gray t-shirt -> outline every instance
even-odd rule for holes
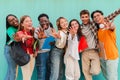
[[[91,25],[82,25],[82,32],[83,34],[86,38],[88,46],[88,49],[92,49],[96,47],[95,39],[93,34],[90,28]]]

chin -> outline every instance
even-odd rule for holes
[[[48,25],[47,27],[43,27],[45,31],[47,28],[48,30]]]
[[[84,25],[87,25],[88,23],[89,22],[85,22]]]

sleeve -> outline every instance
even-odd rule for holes
[[[12,29],[11,27],[7,29],[7,33],[10,38],[11,39],[15,39],[13,37],[15,33],[14,29]]]
[[[74,53],[76,49],[77,51],[79,50],[77,50],[78,46],[77,47],[75,50],[74,48],[76,47],[76,42],[77,44],[78,42],[76,38],[76,35],[72,40],[72,37],[70,33],[68,36],[68,42],[67,53],[70,54]]]
[[[38,28],[35,28],[34,36],[36,40],[37,38],[38,40],[38,34],[37,36]]]
[[[59,35],[60,33],[60,38],[54,38],[57,40],[61,43],[63,43],[65,40],[64,36],[62,31],[58,31]],[[59,44],[58,42],[57,44]]]
[[[79,60],[79,56],[78,53],[79,55],[78,50],[78,41],[77,36],[76,34],[72,40],[72,38],[71,34],[67,37],[69,38],[68,43],[68,47],[66,51],[66,55],[70,55],[72,57],[77,60]]]
[[[68,36],[68,40],[72,40],[72,35],[70,33]]]
[[[37,40],[36,39],[33,45],[33,47],[34,51],[38,51],[39,49],[39,41]]]
[[[15,38],[19,40],[17,41],[21,41],[24,35],[23,31],[17,31],[15,35],[16,37]]]

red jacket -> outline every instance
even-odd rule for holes
[[[21,44],[22,48],[29,54],[33,54],[34,52],[33,48],[34,42],[34,38],[30,38],[26,40],[25,40],[24,44],[22,41]],[[18,31],[17,34],[21,37],[23,35],[25,35],[25,31],[23,29],[22,31]],[[26,34],[32,36],[32,34],[30,32],[26,32]]]
[[[78,51],[81,52],[85,49],[88,48],[88,45],[86,40],[84,36],[80,37],[80,38],[78,46]]]

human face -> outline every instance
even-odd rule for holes
[[[78,27],[79,29],[79,23],[78,25],[77,21],[72,21],[71,24],[72,29],[73,28],[75,33],[77,33]]]
[[[48,29],[50,22],[49,24],[49,19],[46,17],[41,17],[39,20],[39,22],[41,26],[44,30]]]
[[[102,14],[98,12],[97,12],[93,14],[93,20],[95,23],[102,24],[104,23],[104,18]]]
[[[68,28],[68,24],[67,20],[62,18],[61,20],[60,18],[60,25],[62,29],[67,29]]]
[[[32,21],[30,17],[26,17],[23,22],[22,25],[24,28],[24,30],[31,30],[32,28]]]
[[[85,24],[85,25],[89,23],[90,19],[90,18],[88,14],[83,14],[80,16],[80,20],[81,19],[83,24]]]
[[[9,16],[8,18],[8,22],[11,26],[18,27],[19,23],[18,24],[18,19],[17,18],[13,16]]]

